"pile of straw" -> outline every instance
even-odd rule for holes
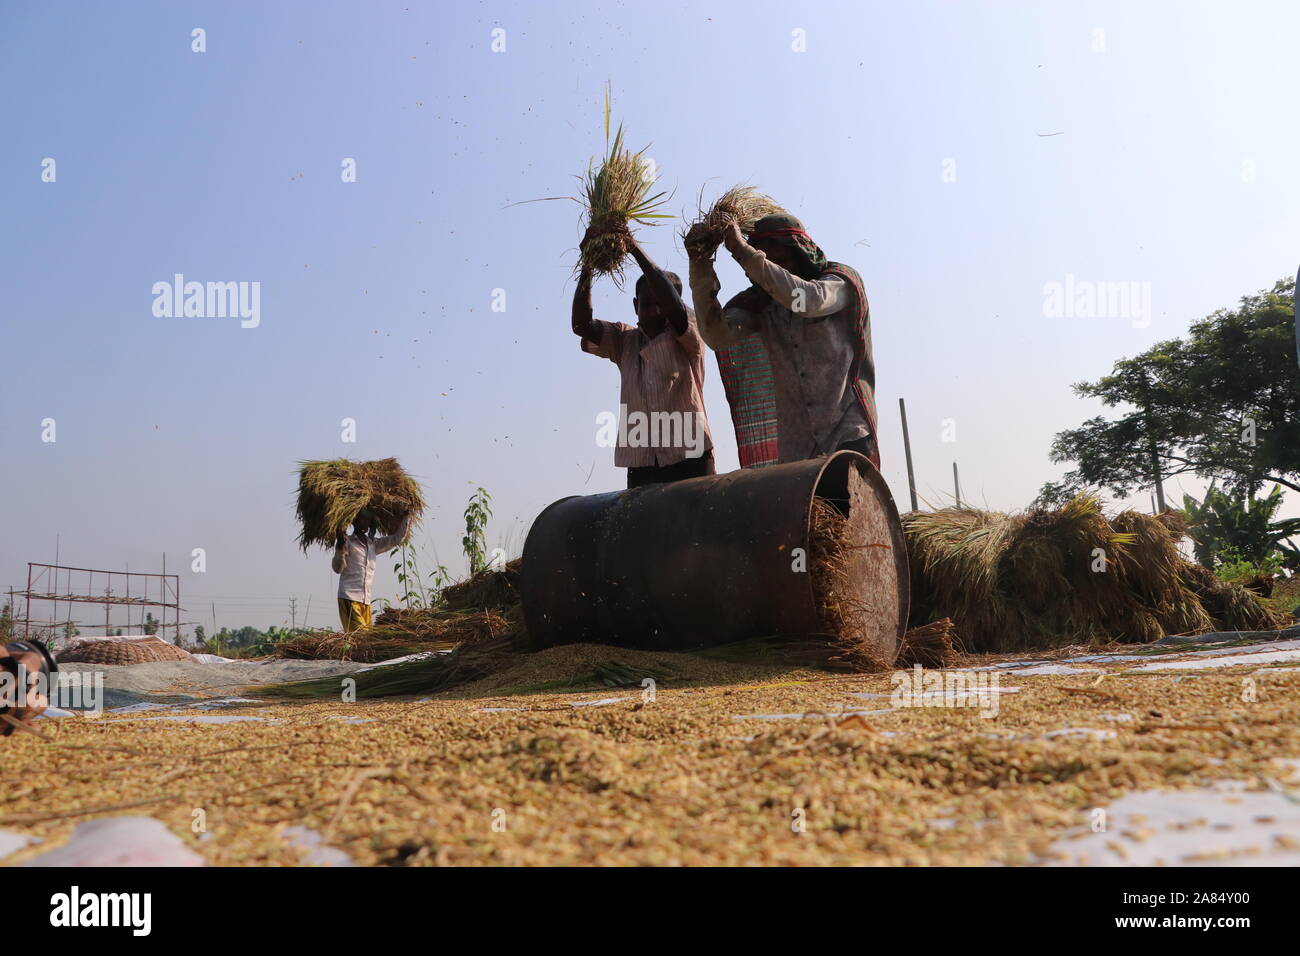
[[[1169,635],[1223,630],[1276,628],[1284,624],[1282,616],[1264,607],[1245,589],[1219,582],[1212,574],[1184,559],[1176,546],[1185,529],[1176,514],[1155,517],[1128,510],[1108,519],[1096,498],[1080,496],[1058,510],[1005,514],[961,507],[903,516],[912,572],[912,621],[951,617],[970,651],[1014,651],[1080,643],[1147,642]]]
[[[350,675],[355,679],[358,697],[375,697],[443,691],[485,677],[511,666],[526,652],[526,634],[516,587],[520,565],[517,559],[501,569],[485,569],[464,582],[444,589],[442,606],[424,609],[389,608],[379,615],[370,631],[310,635],[279,645],[278,656],[309,659],[330,658],[375,663],[421,652],[450,652]],[[276,696],[319,699],[338,695],[339,678],[278,684],[258,691]]]
[[[304,552],[313,544],[332,548],[339,535],[345,534],[363,508],[367,510],[384,534],[394,534],[407,514],[418,520],[426,506],[419,484],[403,471],[396,459],[388,458],[376,461],[357,462],[346,459],[300,462],[297,515],[302,527],[299,540]]]
[[[488,568],[464,581],[444,588],[441,596],[446,607],[453,610],[484,610],[489,609],[506,610],[519,607],[521,601],[518,585],[522,559],[514,559],[500,568]]]
[[[449,651],[461,645],[483,643],[503,634],[515,633],[518,623],[497,610],[456,612],[434,609],[410,611],[391,609],[381,614],[370,630],[350,632],[319,632],[303,635],[276,645],[276,656],[291,659],[331,659],[373,663],[428,651]]]
[[[1270,630],[1293,624],[1294,620],[1260,602],[1252,588],[1225,582],[1207,568],[1195,563],[1187,563],[1182,569],[1182,581],[1198,599],[1210,617],[1232,630]]]
[[[683,236],[683,241],[688,250],[702,248],[711,251],[721,243],[724,230],[734,222],[742,233],[750,234],[758,220],[769,215],[786,213],[784,209],[770,197],[758,192],[754,186],[740,185],[732,188],[723,193],[707,211],[702,211],[700,216],[688,229]]]

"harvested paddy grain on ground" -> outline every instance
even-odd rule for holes
[[[204,725],[159,718],[202,713],[178,709],[36,722],[48,740],[18,733],[5,742],[6,791],[0,798],[0,827],[45,839],[4,860],[17,863],[64,841],[76,823],[95,816],[141,814],[157,817],[211,864],[298,865],[304,854],[282,835],[286,826],[307,826],[361,865],[500,864],[1018,864],[1040,862],[1061,837],[1088,832],[1094,810],[1137,790],[1199,788],[1234,779],[1259,790],[1287,785],[1284,760],[1300,757],[1300,668],[1245,666],[1192,672],[1130,670],[1150,656],[1088,662],[1086,674],[1031,675],[1001,670],[997,717],[980,717],[981,706],[890,708],[891,674],[840,676],[705,661],[699,673],[690,655],[646,654],[631,666],[672,666],[694,678],[690,687],[660,681],[654,701],[643,700],[640,687],[509,695],[481,684],[451,692],[459,699],[256,703],[222,707],[218,713],[266,720]],[[601,654],[627,663],[627,653],[613,648],[561,648],[583,668]],[[205,833],[191,832],[197,808],[204,812]],[[1254,682],[1255,702],[1242,700],[1247,679]],[[549,674],[574,673],[558,659]],[[793,832],[799,809],[806,832]]]

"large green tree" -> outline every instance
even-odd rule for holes
[[[1246,495],[1270,482],[1300,492],[1300,369],[1297,365],[1293,298],[1294,279],[1283,279],[1269,291],[1244,297],[1236,310],[1220,310],[1193,324],[1185,338],[1160,342],[1137,356],[1117,361],[1111,373],[1094,382],[1076,383],[1075,393],[1123,410],[1119,418],[1098,416],[1055,436],[1051,460],[1075,465],[1062,481],[1045,485],[1039,500],[1053,504],[1086,489],[1103,488],[1122,498],[1153,485],[1157,473],[1162,480],[1185,474],[1216,480],[1230,490]]]

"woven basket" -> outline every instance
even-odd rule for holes
[[[106,639],[78,642],[56,653],[56,660],[61,663],[88,663],[108,665],[129,665],[143,663],[170,661],[194,661],[193,656],[189,652],[155,637],[128,640]]]

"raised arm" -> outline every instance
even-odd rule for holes
[[[733,307],[724,310],[717,298],[720,285],[713,266],[713,252],[706,249],[692,249],[688,251],[689,261],[689,281],[696,318],[701,336],[706,344],[716,350],[726,349],[757,330],[758,316],[751,312]]]
[[[411,514],[406,514],[395,533],[391,535],[377,537],[374,542],[376,552],[387,551],[400,546],[406,539],[409,533],[412,521]]]
[[[580,270],[572,308],[572,329],[575,334],[591,342],[599,344],[600,334],[599,326],[593,324],[593,314],[591,298],[591,289],[592,275],[590,269],[584,266]]]
[[[676,288],[661,269],[648,256],[634,238],[629,237],[629,244],[632,255],[637,262],[646,278],[650,292],[658,303],[674,333],[679,336],[685,335],[688,329],[688,318],[686,306]]]
[[[836,276],[818,280],[805,280],[771,261],[764,253],[750,245],[736,227],[732,226],[725,236],[727,248],[751,280],[770,295],[779,304],[802,318],[819,318],[838,312],[849,304],[850,291],[842,279]]]

